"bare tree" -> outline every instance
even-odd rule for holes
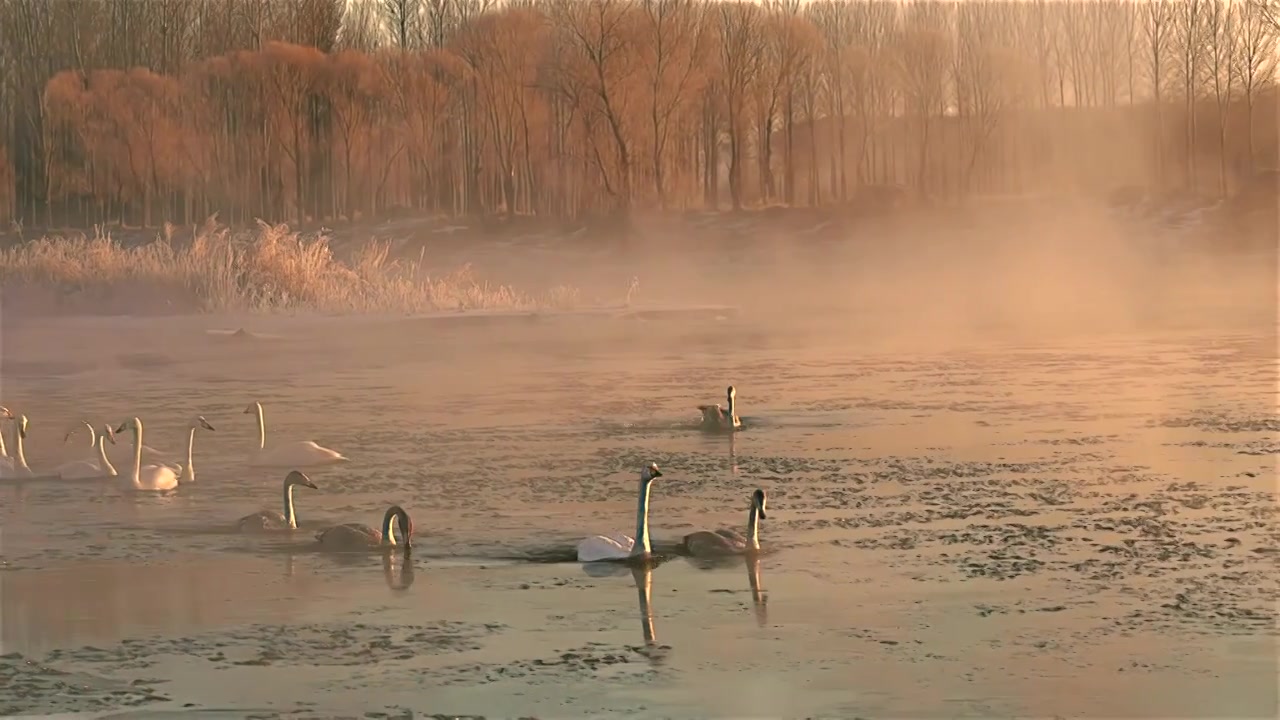
[[[727,127],[729,139],[729,185],[732,205],[735,210],[743,208],[743,185],[742,168],[746,152],[745,141],[745,103],[749,89],[758,77],[763,58],[762,17],[757,5],[744,2],[727,2],[718,6],[721,78],[719,86],[723,93],[727,116]]]
[[[1163,99],[1168,76],[1174,29],[1174,9],[1171,3],[1161,0],[1152,0],[1145,5],[1142,26],[1146,58],[1145,71],[1151,87],[1154,122],[1153,132],[1156,158],[1156,176],[1157,182],[1164,182],[1164,160],[1165,156],[1163,116]]]
[[[1244,96],[1246,121],[1247,169],[1251,176],[1254,171],[1256,159],[1255,106],[1259,90],[1274,84],[1277,65],[1277,40],[1280,36],[1280,29],[1273,21],[1272,8],[1278,7],[1273,3],[1260,0],[1250,0],[1243,3],[1234,3],[1232,11],[1235,16],[1233,24],[1238,34],[1232,65]]]
[[[668,204],[666,167],[668,150],[675,124],[680,113],[690,111],[690,98],[699,95],[709,78],[707,72],[699,70],[710,62],[711,28],[704,15],[707,4],[693,0],[641,0],[640,7],[642,20],[639,42],[646,79],[652,177],[659,204],[664,210]]]

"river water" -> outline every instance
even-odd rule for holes
[[[944,716],[1276,716],[1276,454],[1280,449],[1273,326],[1089,334],[908,349],[866,347],[844,332],[806,333],[802,343],[736,316],[693,319],[558,318],[489,324],[389,318],[55,318],[5,327],[2,403],[31,419],[26,455],[35,472],[90,454],[84,434],[62,441],[75,420],[114,424],[142,416],[148,445],[181,455],[189,418],[200,413],[216,428],[196,435],[197,482],[166,497],[132,497],[112,487],[3,487],[1,713],[80,713],[127,717],[404,717],[411,715],[765,717]],[[637,472],[652,460],[665,472],[652,489],[651,529],[661,549],[695,529],[742,528],[754,488],[770,493],[761,558],[709,565],[677,556],[648,569],[593,573],[571,560],[574,542],[589,534],[633,531]],[[307,471],[320,488],[295,495],[304,528],[292,537],[240,536],[229,530],[239,516],[278,505],[282,471],[249,468],[257,427],[243,408],[257,399],[265,406],[268,443],[308,438],[347,454],[351,463]],[[313,528],[344,521],[375,524],[389,504],[401,503],[416,519],[415,550],[408,556],[329,557],[309,547]],[[698,432],[696,404],[720,401],[726,384],[735,383],[746,428],[730,438]],[[128,434],[110,455],[126,468]],[[254,337],[217,332],[246,326]]]

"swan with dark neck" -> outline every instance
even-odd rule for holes
[[[684,537],[683,546],[688,555],[707,556],[758,552],[760,548],[759,541],[759,521],[766,518],[767,497],[764,489],[756,489],[751,497],[747,527],[747,532],[745,536],[732,529],[722,529],[714,532],[704,531],[689,534]]]
[[[322,549],[330,551],[354,551],[376,549],[390,549],[398,547],[411,548],[414,529],[412,520],[406,511],[399,505],[393,505],[385,512],[380,531],[359,523],[348,523],[327,528],[316,533],[316,539]],[[400,542],[397,541],[393,528],[393,520],[400,534]]]
[[[296,530],[298,521],[293,498],[294,486],[301,486],[313,489],[319,489],[304,473],[294,470],[285,477],[282,488],[283,498],[283,511],[265,510],[241,518],[237,524],[238,531],[247,533]]]

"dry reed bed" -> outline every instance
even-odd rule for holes
[[[107,297],[115,292],[144,291],[166,297],[179,297],[205,312],[301,310],[336,313],[389,312],[419,313],[448,310],[570,308],[578,305],[579,293],[572,288],[556,287],[537,295],[519,292],[508,286],[487,284],[475,278],[467,264],[447,274],[431,276],[421,262],[390,259],[390,243],[372,240],[355,248],[345,262],[334,256],[329,237],[305,235],[261,222],[255,230],[234,232],[222,226],[198,233],[188,245],[176,246],[163,237],[142,246],[126,247],[100,231],[93,237],[46,237],[0,250],[0,281],[6,289],[34,286],[55,291],[58,296]]]

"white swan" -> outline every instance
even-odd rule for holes
[[[294,470],[287,475],[283,483],[284,511],[263,510],[240,519],[237,524],[238,531],[248,533],[282,530],[292,530],[297,529],[297,518],[293,498],[293,487],[299,485],[313,489],[318,489],[316,485],[302,472]]]
[[[28,418],[22,414],[15,416],[6,408],[2,408],[4,413],[3,419],[13,420],[13,437],[14,455],[5,463],[0,463],[0,478],[29,478],[35,475],[25,459],[24,446],[23,442],[27,434]]]
[[[320,446],[312,441],[299,441],[282,444],[267,448],[265,442],[265,424],[263,408],[261,402],[254,402],[245,409],[244,414],[256,413],[260,439],[259,449],[251,454],[249,461],[250,465],[262,467],[310,467],[345,462],[350,460],[336,451]]]
[[[103,433],[96,435],[95,446],[98,452],[97,459],[82,460],[65,463],[54,469],[53,473],[63,479],[90,479],[95,478],[118,477],[118,472],[108,459],[105,448],[105,442],[109,441],[114,445],[116,442],[110,425],[105,425]],[[94,429],[89,425],[91,431]]]
[[[215,430],[202,416],[198,416],[189,422],[189,435],[187,447],[186,463],[163,463],[173,468],[179,473],[179,483],[191,483],[195,481],[195,476],[193,462],[193,452],[194,440],[197,429]]]
[[[333,551],[349,551],[396,547],[397,543],[392,527],[392,521],[396,519],[401,538],[401,544],[407,549],[412,547],[413,523],[407,512],[398,505],[393,505],[385,512],[380,532],[360,523],[349,523],[330,527],[318,532],[315,537],[322,549]]]
[[[139,418],[135,417],[123,423],[115,430],[116,434],[123,433],[127,427],[133,430],[134,436],[134,456],[130,476],[131,486],[135,491],[160,492],[172,490],[178,486],[178,474],[171,466],[153,464],[142,466],[143,424]]]
[[[623,560],[630,558],[649,557],[651,552],[648,524],[648,513],[651,484],[654,479],[663,476],[656,463],[651,463],[641,471],[639,486],[635,538],[620,533],[610,536],[592,536],[580,541],[577,547],[578,562],[589,562]]]
[[[736,413],[736,389],[732,385],[727,388],[727,408],[723,408],[718,404],[697,406],[702,414],[702,425],[704,429],[715,430],[735,430],[741,427],[740,417]]]
[[[684,547],[690,554],[699,556],[714,555],[722,555],[755,552],[760,549],[758,536],[759,520],[766,518],[767,497],[764,490],[756,488],[751,498],[746,537],[734,530],[724,529],[713,532],[701,531],[685,535],[683,542]]]

